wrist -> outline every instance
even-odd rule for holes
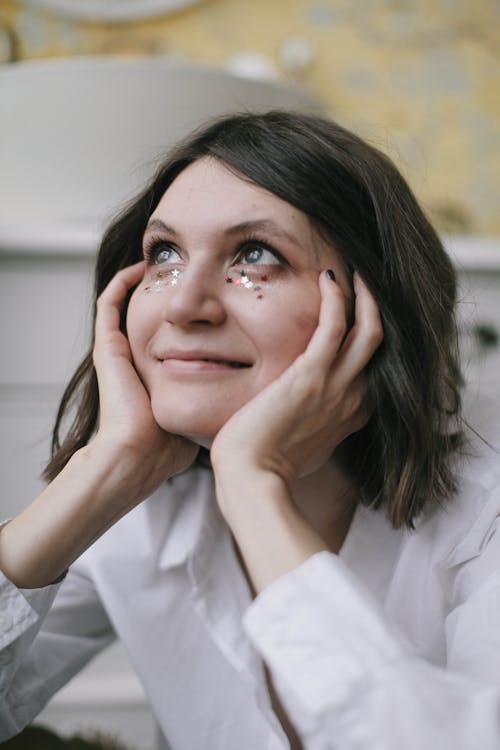
[[[169,478],[174,472],[169,465],[168,452],[152,449],[148,452],[125,442],[118,442],[98,433],[95,437],[85,446],[75,453],[71,460],[79,467],[79,471],[88,471],[91,476],[102,477],[100,486],[105,494],[120,497],[122,503],[132,506],[138,503],[150,495],[159,485],[163,481]]]
[[[259,593],[277,578],[295,568],[316,552],[328,548],[297,508],[285,481],[273,472],[254,471],[250,474],[230,470],[215,476],[217,497],[221,511],[233,535],[256,593]]]
[[[269,471],[234,464],[230,467],[221,472],[214,468],[214,472],[217,500],[221,511],[227,523],[233,530],[241,525],[247,527],[265,522],[271,523],[281,518],[287,514],[294,514],[298,513],[287,485],[279,475]]]

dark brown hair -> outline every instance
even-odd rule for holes
[[[455,318],[456,278],[450,259],[407,184],[390,159],[352,133],[330,121],[310,115],[273,111],[263,114],[245,114],[222,117],[190,137],[172,152],[149,185],[109,228],[102,242],[96,265],[95,292],[97,297],[118,270],[140,259],[142,236],[148,220],[166,189],[185,167],[206,155],[216,159],[304,212],[325,238],[338,250],[348,270],[360,272],[378,303],[384,328],[384,342],[368,367],[368,389],[375,410],[366,426],[341,444],[338,454],[346,471],[357,482],[363,502],[375,508],[384,505],[393,526],[410,525],[426,504],[442,501],[455,491],[452,457],[460,443],[460,379]],[[96,428],[99,404],[96,378],[90,351],[71,380],[62,399],[54,431],[52,458],[45,470],[45,477],[52,480],[76,450],[86,444]],[[62,423],[72,409],[77,411],[62,443],[59,438]]]

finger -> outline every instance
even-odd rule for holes
[[[119,271],[112,279],[97,300],[97,311],[95,332],[96,334],[96,339],[107,332],[118,329],[120,321],[120,309],[128,291],[142,279],[144,272],[144,261],[139,262]]]
[[[356,272],[354,276],[355,305],[354,314],[354,322],[343,344],[336,363],[336,371],[339,380],[350,381],[364,370],[383,340],[383,327],[377,303],[360,275]]]
[[[307,358],[315,367],[328,370],[336,357],[347,329],[347,318],[349,301],[339,285],[328,276],[328,271],[320,273],[319,280],[319,285],[321,296],[321,303],[318,324],[310,340],[305,352]]]

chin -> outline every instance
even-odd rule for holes
[[[218,414],[214,419],[214,412],[210,413],[209,409],[203,414],[192,409],[185,411],[179,410],[178,405],[174,412],[171,408],[167,410],[164,406],[156,409],[154,403],[152,405],[153,415],[158,425],[166,432],[184,437],[202,447],[210,448],[213,441],[218,432],[234,412],[222,415]]]

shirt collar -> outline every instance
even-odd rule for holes
[[[196,466],[170,479],[162,485],[158,489],[150,499],[148,517],[149,533],[153,549],[157,550],[156,560],[158,569],[165,571],[186,564],[198,546],[203,535],[204,527],[209,524],[214,511],[215,497],[212,472],[205,468]]]
[[[238,671],[257,686],[264,684],[264,676],[259,658],[244,633],[242,622],[242,614],[251,602],[251,593],[237,560],[232,537],[219,509],[216,499],[213,475],[209,469],[196,466],[166,482],[152,497],[149,516],[150,536],[157,551],[157,567],[164,572],[180,566],[186,566],[191,584],[191,596],[194,605],[219,648]]]

